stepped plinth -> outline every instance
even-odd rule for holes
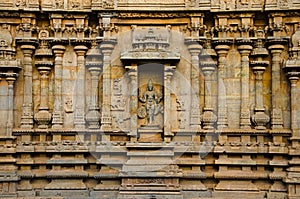
[[[122,169],[119,174],[122,179],[122,184],[120,190],[119,199],[127,198],[131,198],[138,195],[140,199],[141,198],[149,198],[149,196],[155,196],[155,198],[162,198],[166,196],[174,198],[182,199],[182,196],[180,192],[179,179],[182,175],[182,172],[176,164],[174,164],[173,159],[174,154],[173,150],[174,146],[172,144],[160,143],[128,143],[126,147],[127,147],[128,151],[127,153],[128,157],[128,161],[124,164]]]

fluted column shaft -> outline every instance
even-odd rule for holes
[[[52,47],[52,48],[55,55],[54,72],[54,79],[55,77],[54,86],[54,97],[55,95],[54,104],[53,117],[52,124],[52,128],[62,128],[63,126],[63,114],[62,107],[63,109],[62,102],[62,68],[63,56],[65,49],[65,47],[61,45],[56,45]]]

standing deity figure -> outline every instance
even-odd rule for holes
[[[147,117],[147,124],[149,125],[153,125],[154,123],[154,116],[161,112],[162,112],[162,106],[160,105],[159,104],[162,98],[160,94],[156,91],[154,87],[151,78],[148,82],[147,88],[143,95],[139,97],[139,100],[144,103],[139,109],[138,111],[138,115],[140,118],[144,118]]]

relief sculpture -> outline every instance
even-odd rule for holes
[[[158,93],[155,89],[153,85],[151,78],[148,82],[147,88],[145,92],[139,98],[139,99],[143,104],[138,110],[138,117],[140,118],[144,118],[148,119],[145,121],[147,121],[146,125],[155,125],[155,116],[158,114],[163,112],[163,106],[159,104],[162,99],[161,93]]]
[[[300,199],[300,82],[300,0],[87,0],[0,0],[0,198],[31,198],[136,199],[241,199]]]

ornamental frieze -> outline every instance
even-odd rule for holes
[[[40,2],[36,0],[2,0],[0,3],[0,9],[3,10],[9,9],[10,10],[38,10],[53,11],[57,10],[66,11],[84,11],[89,12],[92,10],[128,10],[129,7],[138,9],[143,10],[150,10],[153,8],[161,7],[160,10],[183,10],[187,9],[192,10],[210,10],[214,12],[223,11],[241,11],[246,9],[255,11],[264,10],[276,10],[280,9],[287,10],[292,10],[298,7],[300,7],[300,3],[296,0],[277,0],[279,1],[271,0],[264,1],[260,0],[211,0],[213,1],[205,0],[170,0],[162,2],[158,0],[143,1],[145,0],[119,0],[115,1],[111,0],[43,0]]]

